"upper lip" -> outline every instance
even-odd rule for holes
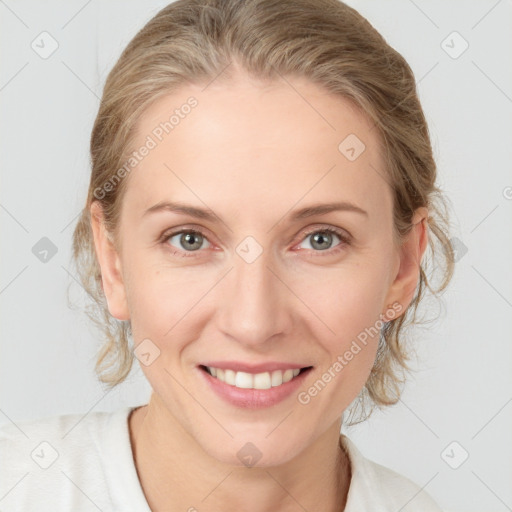
[[[311,365],[305,365],[301,363],[285,362],[270,362],[257,364],[240,362],[241,361],[212,361],[203,363],[202,365],[226,370],[229,369],[239,372],[238,371],[255,374],[273,371],[277,370],[298,369],[309,367]]]

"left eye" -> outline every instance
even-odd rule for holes
[[[329,250],[333,240],[333,235],[341,241],[341,243],[337,245],[342,246],[349,243],[348,237],[341,232],[336,229],[332,228],[324,228],[320,229],[317,229],[306,234],[304,241],[312,240],[309,244],[311,246],[305,248],[310,249],[318,249],[314,252]]]

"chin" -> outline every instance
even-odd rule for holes
[[[234,437],[214,445],[210,444],[213,437],[210,436],[206,444],[200,443],[205,451],[213,458],[223,463],[231,466],[246,467],[250,468],[255,467],[264,468],[278,466],[287,463],[295,457],[302,451],[296,442],[287,435],[286,442],[281,438],[284,434],[276,434],[275,438],[271,440],[267,439],[268,431],[259,435],[253,435],[247,434]]]

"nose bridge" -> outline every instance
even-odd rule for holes
[[[224,285],[218,311],[221,331],[243,344],[262,344],[271,337],[285,330],[286,306],[286,300],[283,294],[283,285],[280,281],[268,267],[272,268],[272,259],[269,251],[264,251],[254,260],[248,256],[253,248],[244,253],[242,243],[233,259],[234,267],[227,277],[227,281]]]

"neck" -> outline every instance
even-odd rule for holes
[[[349,459],[340,444],[341,419],[334,424],[308,447],[296,457],[281,465],[269,467],[249,467],[228,465],[209,456],[201,447],[163,407],[154,392],[148,405],[133,410],[129,419],[130,439],[138,476],[147,501],[152,511],[235,511],[257,512],[311,510],[322,510],[328,512],[342,512],[345,506],[351,475]]]

